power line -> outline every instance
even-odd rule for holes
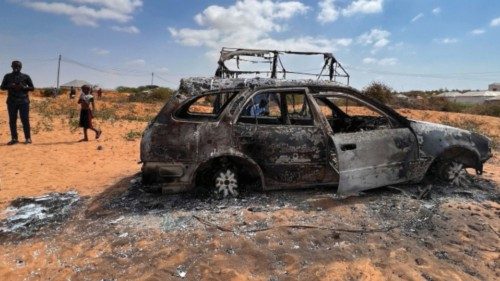
[[[136,71],[138,72],[126,71],[117,69],[113,69],[109,70],[100,68],[98,67],[83,63],[79,62],[75,60],[64,57],[63,57],[62,61],[72,64],[77,65],[81,67],[93,70],[102,73],[114,75],[125,76],[131,76],[140,77],[149,76],[149,72]]]
[[[155,78],[163,81],[167,83],[175,84],[178,83],[171,80],[166,79],[154,72],[150,72],[138,70],[129,70],[117,68],[105,69],[91,65],[80,62],[70,58],[62,57],[62,61],[82,67],[88,69],[107,74],[123,76],[146,77],[148,76],[151,77],[151,84],[153,84]],[[170,75],[175,75],[174,73]]]
[[[155,74],[155,76],[156,78],[168,83],[174,83],[172,84],[178,83],[164,78],[160,76],[157,74]]]
[[[397,76],[410,77],[421,78],[442,79],[455,80],[453,79],[468,80],[486,80],[486,77],[492,77],[487,74],[495,75],[496,74],[500,74],[500,71],[483,72],[459,73],[437,74],[415,73],[394,72],[388,71],[370,69],[351,66],[346,66],[347,69],[352,69],[352,70],[375,74],[393,76]],[[465,77],[468,76],[474,76],[476,75],[480,75],[483,77]]]

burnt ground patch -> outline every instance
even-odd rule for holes
[[[71,192],[63,193],[51,193],[37,197],[21,197],[16,199],[11,202],[9,207],[3,213],[4,218],[0,220],[0,242],[10,239],[13,240],[25,239],[36,235],[41,230],[45,228],[55,229],[62,225],[70,216],[81,204],[82,198],[75,192]]]
[[[57,272],[62,267],[66,277],[97,279],[128,279],[173,280],[184,277],[190,280],[199,278],[228,279],[245,276],[260,279],[286,280],[293,277],[303,279],[354,280],[379,277],[408,279],[420,277],[429,280],[444,280],[452,274],[463,279],[491,279],[499,273],[494,254],[499,252],[498,217],[500,210],[498,192],[493,183],[474,178],[470,186],[458,188],[436,184],[411,185],[388,187],[348,196],[338,196],[329,189],[315,189],[249,193],[240,198],[219,200],[199,198],[190,194],[164,195],[145,192],[143,186],[132,176],[123,179],[100,195],[85,201],[60,227],[58,232],[39,231],[37,235],[5,248],[5,257],[10,258],[13,267],[18,267],[21,260],[23,276],[36,276],[34,252],[40,252],[42,257],[55,260],[54,266],[47,264],[43,276]]]

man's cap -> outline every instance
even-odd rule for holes
[[[16,60],[14,61],[12,61],[11,66],[12,67],[19,66],[17,67],[22,67],[22,63],[20,61]]]
[[[81,89],[90,89],[92,88],[88,85],[82,85]]]

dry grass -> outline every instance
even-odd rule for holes
[[[129,102],[128,95],[114,92],[105,92],[102,98],[95,101],[97,110],[94,111],[94,117],[101,122],[114,123],[121,120],[139,122],[148,122],[154,118],[165,102],[148,103],[134,102]],[[35,93],[31,106],[34,112],[40,115],[40,118],[33,128],[33,133],[36,134],[43,131],[49,131],[53,130],[55,120],[59,119],[62,123],[67,124],[69,130],[73,132],[78,129],[79,113],[79,106],[76,99],[70,99],[65,95],[58,96],[57,98],[48,98],[40,97]]]

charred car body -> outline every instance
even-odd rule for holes
[[[143,164],[143,178],[144,182],[163,181],[167,192],[180,192],[202,187],[223,196],[236,195],[243,189],[250,187],[266,190],[326,186],[336,186],[337,192],[346,193],[406,182],[420,182],[431,169],[442,179],[459,183],[461,175],[466,167],[474,168],[478,174],[482,173],[484,163],[491,155],[490,140],[482,135],[447,126],[410,120],[402,116],[389,107],[365,96],[355,89],[332,81],[339,66],[330,66],[338,62],[330,55],[325,55],[325,68],[329,69],[328,80],[285,80],[276,78],[277,68],[270,69],[272,78],[255,78],[249,79],[223,76],[238,73],[231,72],[219,62],[218,77],[183,79],[177,92],[148,126],[141,141],[141,160]]]

